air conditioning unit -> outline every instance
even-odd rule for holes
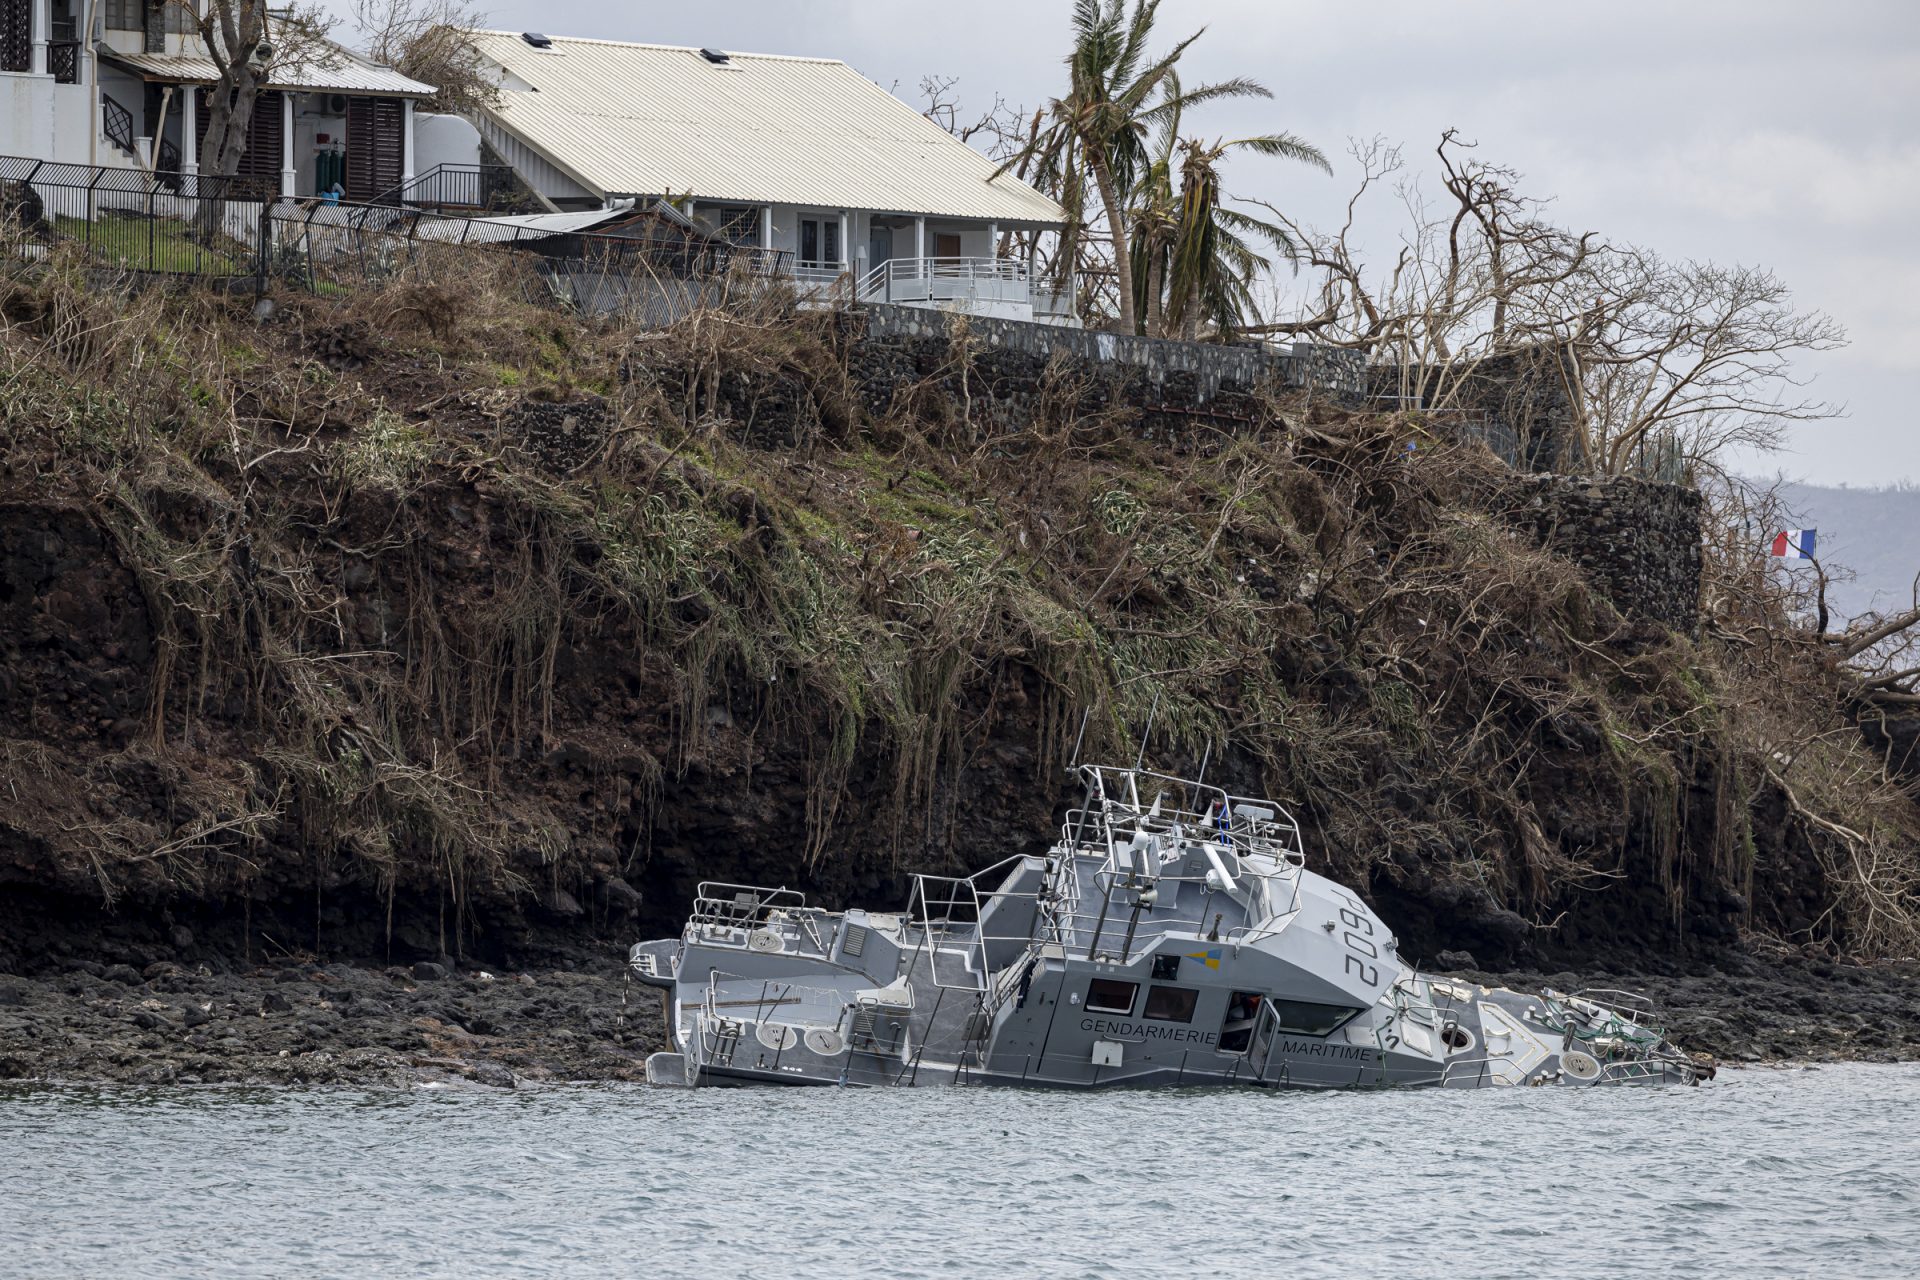
[[[327,95],[325,102],[326,114],[336,116],[344,116],[348,113],[349,103],[347,95],[340,93],[332,93]]]

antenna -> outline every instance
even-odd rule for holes
[[[1193,792],[1202,792],[1204,785],[1204,778],[1210,759],[1212,743],[1210,737],[1204,750],[1198,773],[1190,785],[1183,782],[1183,793],[1184,807],[1190,811],[1194,810],[1196,802]]]
[[[1154,718],[1157,714],[1157,709],[1161,694],[1156,690],[1145,728],[1142,735],[1134,769],[1136,772],[1142,768]]]

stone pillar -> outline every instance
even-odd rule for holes
[[[296,198],[298,177],[294,156],[295,134],[295,92],[289,90],[281,92],[283,144],[283,165],[281,173],[281,194],[284,199]]]
[[[997,222],[990,222],[987,227],[988,237],[988,247],[985,256],[990,259],[998,260],[998,250],[999,230]]]
[[[852,261],[852,255],[850,241],[851,219],[847,210],[840,210],[838,216],[839,263],[842,270],[846,270],[846,265]]]
[[[33,75],[49,75],[48,47],[51,21],[51,0],[32,0],[30,16],[31,59],[30,68]]]
[[[402,184],[403,188],[411,183],[415,175],[415,103],[412,98],[403,99],[403,159]]]
[[[926,243],[926,220],[924,216],[919,216],[914,219],[914,257],[923,262],[927,258]]]
[[[773,246],[773,221],[774,209],[772,205],[763,206],[761,213],[760,238],[760,247],[767,250],[771,250]]]

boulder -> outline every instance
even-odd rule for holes
[[[516,1087],[516,1078],[509,1069],[498,1063],[487,1061],[473,1063],[470,1070],[470,1077],[478,1083],[491,1087],[505,1089],[512,1089]]]

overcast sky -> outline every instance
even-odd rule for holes
[[[1850,348],[1806,362],[1818,397],[1847,404],[1847,418],[1797,428],[1791,452],[1751,465],[1822,483],[1870,485],[1920,476],[1920,434],[1913,425],[1920,369],[1920,9],[1915,0],[1674,0],[1593,5],[1421,0],[1164,0],[1161,21],[1167,38],[1209,28],[1183,61],[1189,79],[1250,75],[1274,90],[1273,101],[1225,104],[1188,118],[1188,132],[1231,136],[1283,127],[1307,138],[1336,159],[1336,178],[1259,156],[1235,160],[1226,173],[1229,190],[1270,199],[1313,223],[1334,220],[1355,167],[1342,154],[1347,138],[1380,135],[1405,143],[1409,161],[1426,173],[1439,132],[1451,126],[1480,143],[1482,155],[1523,170],[1533,193],[1556,196],[1560,221],[1676,256],[1764,264],[1785,278],[1805,306],[1830,312],[1851,331]],[[922,75],[955,76],[964,103],[1035,104],[1060,90],[1068,0],[986,0],[895,6],[868,0],[730,0],[724,4],[612,4],[578,0],[492,0],[490,25],[507,29],[841,58],[913,101]],[[1391,231],[1380,231],[1373,253],[1391,257]]]

